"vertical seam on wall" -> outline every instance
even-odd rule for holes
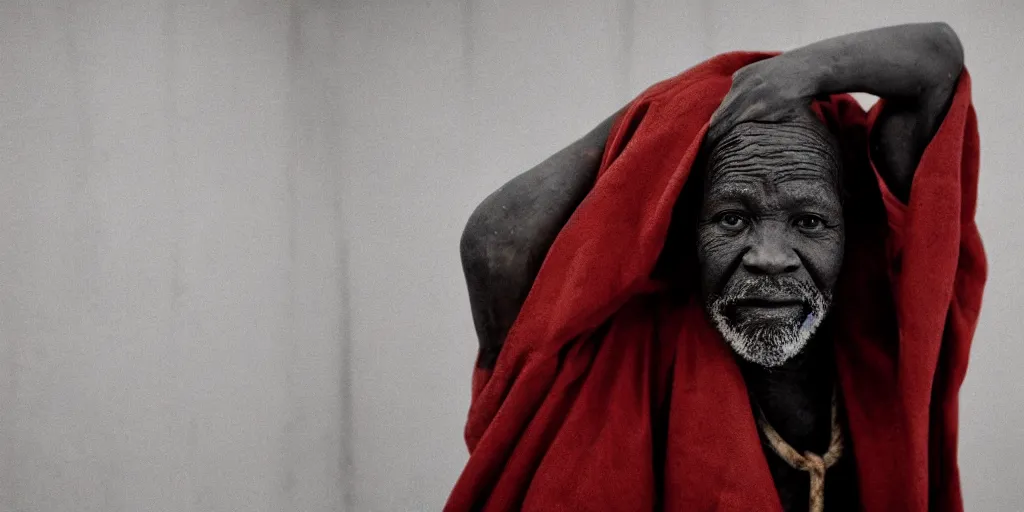
[[[462,48],[462,57],[464,85],[469,93],[468,97],[472,103],[473,97],[472,93],[475,86],[475,74],[474,55],[475,47],[473,39],[473,27],[472,25],[474,13],[473,6],[473,0],[463,0],[461,10],[461,23],[460,32]]]
[[[178,171],[179,157],[177,130],[180,117],[178,110],[178,99],[176,91],[176,33],[176,10],[174,4],[176,0],[165,0],[164,5],[163,35],[165,48],[164,63],[165,82],[164,113],[171,164],[170,178],[172,187],[173,217],[174,225],[178,227],[184,218],[181,193],[182,189]],[[184,291],[182,275],[182,239],[180,231],[174,238],[174,248],[171,253],[172,267],[171,330],[172,341],[174,336],[181,308],[181,301]]]
[[[301,56],[301,12],[296,0],[289,0],[288,5],[285,50],[287,80],[285,117],[288,134],[287,162],[284,167],[286,194],[288,264],[285,271],[289,295],[285,305],[285,326],[280,340],[282,351],[286,356],[284,363],[284,375],[286,418],[282,424],[281,441],[281,460],[282,510],[294,508],[296,502],[297,474],[294,440],[300,414],[295,410],[305,405],[295,400],[295,381],[293,373],[300,353],[299,347],[303,340],[296,339],[296,310],[297,294],[296,287],[297,239],[296,231],[297,219],[297,187],[299,134],[297,81]]]
[[[71,188],[81,198],[69,207],[73,210],[65,213],[74,220],[76,234],[91,233],[98,228],[90,225],[91,218],[95,213],[95,208],[85,209],[94,205],[90,183],[94,181],[90,175],[90,165],[93,159],[93,150],[95,143],[95,132],[90,113],[86,107],[89,93],[87,81],[83,78],[82,57],[78,50],[74,26],[76,15],[74,1],[69,1],[64,11],[65,28],[68,63],[73,82],[72,86],[78,132],[78,157],[75,162]],[[92,246],[93,250],[87,257],[98,258],[98,248]],[[92,238],[83,236],[82,238],[88,240]]]
[[[343,511],[355,511],[354,477],[352,417],[351,339],[351,306],[349,288],[349,251],[343,227],[340,239],[338,279],[341,307],[339,334],[341,349],[340,395],[341,399],[341,448],[340,459]]]
[[[703,22],[704,29],[702,33],[703,52],[704,58],[710,58],[714,53],[712,33],[717,30],[713,23],[710,3],[715,0],[703,0],[700,2],[704,24]]]
[[[465,101],[460,104],[459,108],[463,109],[461,117],[469,122],[469,132],[460,138],[461,159],[470,170],[479,165],[478,158],[478,140],[476,127],[477,121],[475,114],[478,100],[476,95],[477,81],[476,72],[477,74],[474,34],[474,22],[475,12],[473,4],[475,0],[462,0],[460,12],[461,17],[460,24],[461,61],[463,97]]]
[[[355,487],[353,400],[352,351],[353,339],[351,325],[352,318],[349,268],[350,258],[345,213],[345,170],[341,168],[335,183],[335,217],[338,221],[336,228],[338,237],[336,285],[340,303],[340,309],[337,330],[337,338],[340,345],[339,355],[340,359],[339,389],[340,411],[340,451],[338,458],[341,482],[342,511],[350,512],[355,510],[356,500]],[[331,135],[341,140],[344,135],[345,114],[340,99],[336,97],[338,89],[331,89],[331,96],[336,115],[332,117],[337,124],[331,128]],[[333,149],[331,160],[341,161],[341,155],[333,153],[333,151],[343,151],[344,145],[340,143],[331,145]],[[335,35],[332,39],[332,47],[338,51],[339,38]],[[343,9],[331,11],[343,16]]]
[[[177,34],[178,30],[176,0],[165,0],[163,8],[164,79],[165,87],[163,110],[170,163],[169,170],[170,189],[172,203],[170,224],[172,232],[171,273],[170,318],[168,324],[168,341],[173,358],[173,367],[177,373],[183,369],[184,339],[181,334],[185,288],[183,270],[185,210],[183,206],[184,192],[181,173],[178,130],[180,125],[179,100],[177,93],[176,69],[178,44]],[[177,397],[185,415],[183,466],[180,472],[189,505],[194,507],[199,505],[199,497],[195,492],[196,420],[194,410],[184,406],[184,397],[179,386]],[[181,381],[182,375],[176,373],[177,381]]]
[[[635,26],[634,28],[635,18],[634,14],[635,4],[634,0],[619,0],[619,32],[621,36],[618,59],[618,65],[621,70],[618,74],[619,80],[617,91],[620,101],[628,101],[631,96],[633,68],[632,57]]]

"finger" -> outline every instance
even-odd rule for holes
[[[724,117],[727,115],[720,106],[712,115],[709,123],[709,127],[704,138],[710,142],[717,140],[721,131],[721,127],[723,123]]]
[[[735,125],[745,122],[755,121],[770,120],[771,113],[763,103],[754,103],[746,106],[741,112],[737,114],[733,120]]]
[[[723,117],[727,110],[728,106],[730,102],[728,97],[726,97],[715,110],[712,115],[709,122],[713,125],[720,121]]]
[[[757,105],[752,105],[747,107],[742,111],[738,111],[734,108],[728,108],[723,110],[717,119],[712,122],[709,140],[714,143],[718,142],[722,138],[731,130],[739,124],[748,120],[756,119],[760,110]]]
[[[725,113],[718,116],[718,118],[711,121],[709,128],[705,137],[706,141],[713,145],[725,134],[728,128],[727,127],[731,125],[726,117],[729,114]]]

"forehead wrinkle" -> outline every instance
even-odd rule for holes
[[[775,143],[763,143],[753,142],[749,144],[724,149],[718,152],[717,157],[712,162],[712,169],[719,170],[755,170],[765,168],[793,168],[814,170],[820,173],[825,172],[832,174],[839,169],[833,155],[822,148],[799,146],[786,146]]]
[[[811,206],[818,207],[831,213],[838,213],[839,199],[834,188],[819,177],[811,179],[792,179],[781,183],[763,176],[759,180],[748,175],[721,181],[709,188],[705,198],[710,202],[720,202],[735,201],[748,206],[769,206],[775,208],[792,208],[796,209]],[[805,186],[800,186],[801,181]]]
[[[788,183],[804,182],[804,186],[775,187],[776,183],[765,180],[734,181],[730,180],[712,187],[708,192],[715,196],[750,196],[757,192],[761,192],[769,188],[777,189],[778,194],[793,197],[812,197],[834,193],[826,183],[821,180],[792,180]]]
[[[838,183],[836,174],[818,167],[801,165],[782,168],[772,168],[764,166],[757,166],[750,168],[737,168],[733,167],[717,169],[711,175],[708,180],[709,187],[727,183],[770,184],[775,187],[796,182],[803,182],[820,184],[823,189],[837,192]]]
[[[781,165],[762,165],[755,162],[748,165],[738,166],[734,165],[726,166],[719,166],[713,169],[708,179],[712,184],[724,180],[761,179],[768,179],[782,182],[795,180],[819,180],[830,184],[836,181],[837,174],[834,170],[810,164],[800,163],[788,163]]]
[[[711,149],[709,168],[710,174],[719,169],[754,170],[763,167],[791,167],[815,169],[819,172],[828,171],[837,178],[840,170],[837,143],[829,131],[818,120],[804,116],[799,116],[781,123],[745,122],[738,125],[728,132],[722,140]]]
[[[835,138],[817,118],[809,115],[795,115],[784,121],[776,122],[748,121],[740,124],[733,128],[732,133],[738,136],[749,135],[760,136],[768,133],[777,138],[802,139],[812,139],[825,146],[834,147]]]
[[[737,161],[742,161],[754,158],[798,161],[819,162],[825,165],[835,165],[834,154],[825,147],[818,145],[811,145],[803,141],[782,142],[777,140],[752,140],[747,141],[719,150],[715,160],[720,162]]]

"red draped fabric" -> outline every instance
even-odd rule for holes
[[[492,370],[476,370],[465,436],[471,456],[447,503],[446,510],[634,511],[639,510],[719,511],[781,510],[756,427],[744,382],[732,355],[683,285],[669,287],[658,271],[674,215],[695,200],[682,192],[694,168],[709,118],[730,87],[733,71],[771,54],[733,52],[716,57],[645,91],[629,105],[612,129],[596,183],[555,241]],[[847,170],[867,177],[847,189],[847,250],[832,315],[839,386],[851,436],[862,507],[870,511],[962,511],[957,464],[957,402],[982,297],[987,265],[974,219],[978,172],[978,138],[968,75],[964,70],[945,120],[919,161],[907,205],[892,197],[871,170],[866,141],[882,103],[865,113],[851,97],[840,94],[815,103],[815,110],[839,137],[849,158]],[[680,259],[665,264],[694,271],[693,263]]]

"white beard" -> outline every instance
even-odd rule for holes
[[[745,360],[764,367],[776,367],[780,366],[802,351],[823,321],[830,305],[830,297],[808,287],[802,287],[802,298],[809,304],[811,312],[800,321],[760,323],[753,325],[734,325],[725,315],[725,310],[743,295],[730,295],[712,298],[708,307],[709,314],[716,328],[733,351]],[[762,285],[761,282],[747,285],[747,289]],[[738,288],[745,288],[742,284]]]

